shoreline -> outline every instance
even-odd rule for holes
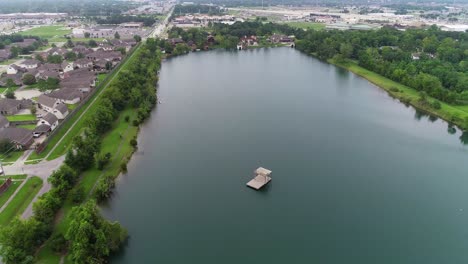
[[[419,101],[419,91],[389,79],[383,76],[359,66],[357,63],[351,62],[347,62],[339,63],[331,59],[326,62],[327,63],[347,70],[365,79],[379,88],[387,92],[388,95],[398,100],[402,103],[413,107],[418,110],[442,119],[450,125],[454,125],[459,128],[462,132],[468,130],[468,123],[464,120],[468,120],[468,112],[465,111],[454,106],[435,99],[429,96],[427,97],[431,101],[438,101],[441,105],[441,109],[435,109],[427,105],[423,104]]]

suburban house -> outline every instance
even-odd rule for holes
[[[59,79],[60,77],[60,71],[62,70],[62,66],[60,64],[56,64],[46,63],[37,68],[37,73],[35,76],[36,78],[45,80],[49,78],[54,78]]]
[[[75,69],[81,69],[83,68],[92,69],[93,65],[93,62],[91,60],[84,58],[83,58],[75,61],[74,64]]]
[[[63,61],[61,65],[62,70],[65,74],[65,72],[69,72],[74,70],[74,63],[72,62]]]
[[[9,127],[10,123],[9,122],[7,118],[6,120],[6,117],[2,115],[0,115],[0,130],[2,130],[4,128]]]
[[[80,102],[85,96],[85,94],[79,90],[78,89],[70,88],[63,88],[54,91],[48,94],[49,97],[57,99],[60,102],[66,104],[76,104]]]
[[[182,38],[170,38],[172,39],[168,39],[168,41],[170,44],[175,46],[177,44],[184,43],[184,42]]]
[[[114,61],[121,61],[122,57],[122,55],[120,52],[112,51],[96,51],[92,53],[86,55],[86,58],[93,61],[99,60]]]
[[[30,46],[34,44],[34,43],[38,41],[35,39],[23,39],[23,41],[21,42],[15,42],[10,45],[12,46],[16,46],[21,48],[25,48]]]
[[[7,139],[14,143],[16,148],[19,149],[27,149],[31,146],[34,141],[33,138],[33,132],[27,129],[15,127],[7,127],[1,130],[0,131],[0,139]]]
[[[41,63],[40,61],[33,59],[28,59],[18,64],[18,66],[30,70],[28,69],[33,69],[38,68]]]
[[[53,113],[59,120],[63,120],[69,113],[68,107],[64,103],[60,103],[53,111]]]
[[[52,113],[55,108],[60,104],[61,104],[59,101],[46,95],[42,94],[37,99],[38,106],[39,108]]]
[[[0,100],[0,114],[5,115],[13,115],[19,112],[20,111],[18,110],[31,108],[32,104],[32,101],[28,100],[20,100],[5,98],[1,99]]]
[[[11,79],[15,85],[21,85],[22,83],[22,77],[23,73],[19,72],[16,74],[3,74],[1,77],[0,82],[0,86],[6,86],[8,82],[8,79]]]
[[[47,53],[47,55],[58,55],[63,57],[68,51],[67,49],[55,47],[53,48],[51,48]]]
[[[10,75],[13,75],[19,73],[24,73],[28,70],[27,69],[17,66],[19,65],[12,64],[8,66],[7,69],[6,73]]]
[[[85,68],[81,69],[78,69],[64,74],[64,79],[61,81],[60,86],[62,88],[70,88],[77,89],[82,92],[89,92],[95,85],[96,77],[94,72],[92,72]]]
[[[0,61],[5,61],[9,59],[11,55],[11,53],[9,49],[0,49]]]
[[[82,54],[85,55],[93,52],[93,50],[85,47],[86,46],[80,45],[76,45],[76,46],[72,48],[72,52],[73,52],[78,55],[78,54]]]
[[[37,124],[39,126],[44,124],[49,126],[52,131],[57,127],[58,123],[58,119],[55,115],[51,113],[47,113],[44,117],[40,118],[40,119]]]
[[[290,36],[287,36],[278,34],[274,34],[268,39],[273,43],[286,43],[286,44],[294,42],[294,37]]]
[[[47,133],[51,131],[51,127],[49,125],[45,124],[42,124],[38,126],[33,130],[33,137],[40,137],[42,134]]]
[[[64,119],[68,114],[68,109],[66,105],[59,100],[55,98],[50,97],[47,95],[41,94],[37,99],[38,107],[48,112],[53,114],[60,120]]]

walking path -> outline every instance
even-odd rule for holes
[[[24,160],[23,158],[23,162],[18,161],[11,165],[2,167],[7,175],[15,175],[26,174],[27,176],[26,178],[15,191],[12,195],[7,201],[0,209],[0,213],[7,207],[21,189],[28,179],[34,176],[40,177],[43,181],[43,185],[32,201],[23,213],[22,218],[29,218],[32,214],[32,204],[37,200],[39,196],[50,190],[51,186],[48,182],[48,178],[54,170],[58,169],[62,164],[66,156],[63,156],[51,161],[46,161],[36,164],[24,165]],[[24,154],[23,157],[28,155]]]

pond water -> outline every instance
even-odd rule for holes
[[[270,263],[354,263],[358,264],[393,263],[468,263],[468,152],[463,143],[467,137],[441,120],[424,115],[390,97],[383,91],[356,75],[319,61],[290,48],[276,48],[233,52],[218,51],[194,53],[164,61],[161,71],[158,94],[160,103],[142,128],[139,140],[139,149],[128,165],[128,173],[120,178],[113,198],[101,209],[108,218],[119,221],[129,230],[130,238],[122,252],[112,258],[112,263]],[[272,182],[259,192],[245,186],[258,166],[273,170]]]

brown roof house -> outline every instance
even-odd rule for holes
[[[15,127],[7,127],[1,130],[0,131],[0,139],[7,139],[14,143],[16,148],[19,149],[27,149],[31,146],[34,141],[33,138],[33,132],[27,129]]]
[[[59,100],[55,98],[53,98],[43,94],[38,97],[37,102],[38,103],[38,107],[48,112],[53,114],[60,120],[65,118],[68,114],[68,109],[65,104],[64,104]]]
[[[49,126],[52,131],[57,127],[58,123],[58,119],[55,115],[51,113],[47,113],[46,115],[41,118],[40,119],[37,124],[39,126],[44,124]]]
[[[20,100],[5,98],[1,99],[0,100],[0,114],[5,115],[12,115],[17,114],[19,110],[31,108],[32,105],[32,101],[28,100]]]
[[[79,90],[78,89],[70,88],[63,88],[54,91],[48,94],[49,97],[57,99],[60,102],[64,104],[62,105],[66,107],[65,103],[66,104],[76,104],[80,102],[85,96],[85,94]]]

